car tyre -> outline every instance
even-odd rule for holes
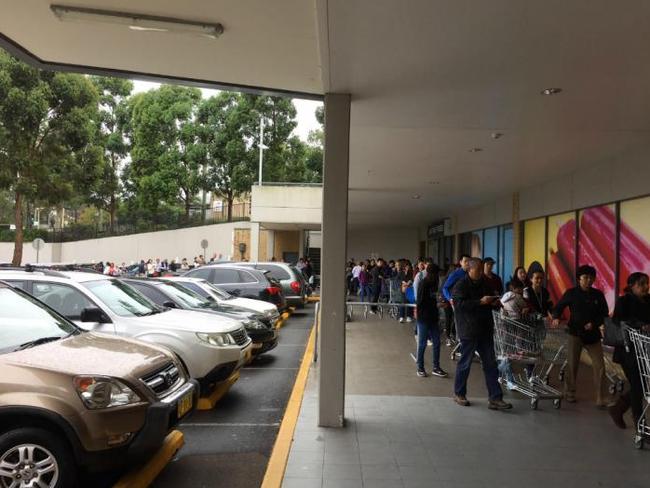
[[[75,486],[76,469],[70,446],[58,435],[45,429],[25,427],[14,429],[0,435],[0,464],[2,461],[12,464],[20,460],[19,446],[26,446],[33,447],[34,456],[32,460],[36,469],[35,473],[38,477],[39,472],[38,467],[39,463],[43,463],[41,468],[43,480],[42,486],[47,486],[51,488],[69,488]],[[0,485],[9,480],[8,486],[11,486],[11,477],[0,478]],[[46,458],[48,454],[53,457],[52,463],[47,462]]]

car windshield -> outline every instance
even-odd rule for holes
[[[215,306],[213,302],[211,302],[193,291],[177,283],[167,281],[159,285],[165,289],[163,290],[187,307],[195,309],[198,308],[212,308]]]
[[[82,284],[87,288],[116,315],[124,317],[142,316],[151,315],[164,311],[165,309],[156,305],[134,288],[124,283],[117,280],[99,280],[86,282]]]
[[[39,341],[46,342],[69,336],[69,335],[79,333],[79,329],[64,318],[47,308],[36,299],[7,287],[0,287],[0,353],[13,351],[31,343],[35,343]]]
[[[216,286],[211,283],[206,283],[207,285],[218,298],[225,300],[229,300],[234,298],[232,295],[223,290]]]

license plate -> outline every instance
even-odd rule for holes
[[[193,405],[193,393],[194,392],[190,391],[183,396],[178,402],[177,407],[177,415],[179,419],[183,416],[190,411]]]

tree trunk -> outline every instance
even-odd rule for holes
[[[227,200],[227,212],[228,222],[232,222],[232,218],[233,202],[234,199],[232,195],[228,195]]]
[[[109,208],[110,219],[109,228],[111,233],[115,232],[114,231],[116,212],[116,200],[115,195],[111,195],[110,199]]]
[[[12,265],[17,266],[21,265],[23,253],[23,242],[24,238],[23,229],[23,211],[22,207],[23,203],[23,195],[16,190],[15,197],[15,226],[16,226],[14,251],[12,261]]]
[[[190,220],[191,196],[188,196],[185,200],[185,220],[188,224]],[[190,194],[186,192],[186,194],[188,194],[189,195]]]

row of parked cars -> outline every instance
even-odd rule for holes
[[[50,268],[0,268],[0,474],[0,487],[71,487],[79,467],[91,471],[115,468],[144,459],[159,447],[170,430],[195,408],[199,394],[208,394],[251,359],[276,347],[279,338],[275,325],[287,302],[282,285],[261,264],[225,263],[192,270],[185,276],[173,276],[156,279],[113,278],[90,271],[57,271]],[[301,282],[300,297],[303,304],[306,290]],[[291,266],[275,262],[283,270],[291,270]],[[225,275],[230,282],[215,285]],[[233,271],[241,281],[234,282]]]

